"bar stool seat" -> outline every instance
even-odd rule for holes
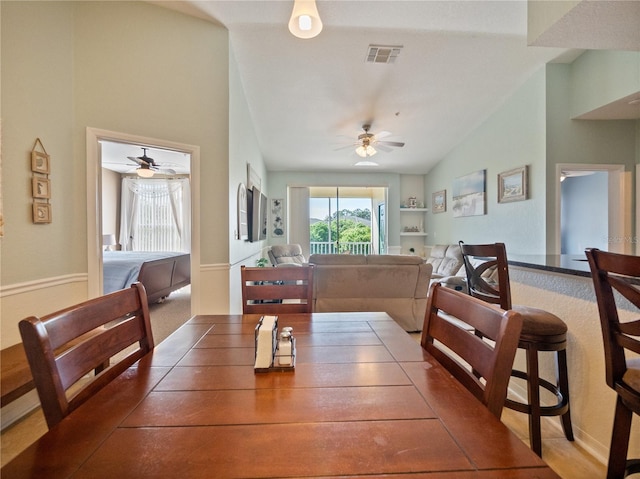
[[[526,355],[526,371],[513,370],[511,376],[527,381],[527,403],[507,398],[505,407],[529,415],[529,433],[531,448],[537,455],[542,456],[541,423],[541,416],[561,416],[561,423],[566,438],[570,441],[574,440],[570,416],[568,375],[566,354],[568,329],[566,323],[550,312],[528,306],[512,305],[510,289],[506,248],[503,243],[480,245],[468,245],[461,241],[460,244],[466,271],[468,291],[470,295],[491,303],[499,304],[502,309],[518,311],[524,320],[518,348],[524,350]],[[539,352],[555,352],[556,375],[555,384],[539,376]],[[541,405],[540,388],[550,391],[557,398],[554,405]]]
[[[541,455],[542,444],[540,416],[561,416],[561,424],[566,438],[570,441],[574,440],[570,416],[568,378],[566,352],[568,327],[565,322],[555,315],[540,309],[516,305],[511,308],[520,313],[523,319],[523,326],[518,347],[526,351],[527,372],[516,370],[512,370],[512,376],[526,380],[527,384],[528,404],[519,402],[508,398],[505,403],[506,407],[529,415],[529,427],[531,447],[537,454]],[[539,377],[538,353],[544,351],[556,352],[556,384]],[[544,388],[556,396],[556,403],[552,405],[541,405],[540,388]]]

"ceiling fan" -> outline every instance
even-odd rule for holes
[[[355,151],[357,155],[363,158],[371,157],[377,153],[377,149],[388,152],[393,150],[389,147],[404,147],[404,142],[382,140],[382,139],[392,135],[387,131],[382,131],[376,134],[370,133],[371,125],[369,124],[364,124],[362,128],[364,132],[358,136],[357,142],[355,143],[356,147]]]
[[[142,147],[144,155],[137,157],[128,156],[127,158],[137,164],[136,172],[140,177],[149,178],[153,176],[155,172],[170,175],[175,175],[176,171],[172,169],[162,167],[153,160],[153,158],[146,156],[147,148]]]

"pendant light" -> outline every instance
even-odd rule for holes
[[[323,25],[318,13],[315,0],[294,0],[294,5],[291,17],[288,26],[291,33],[298,38],[307,39],[315,37],[322,31]]]

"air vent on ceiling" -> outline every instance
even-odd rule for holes
[[[365,62],[372,63],[394,63],[396,60],[403,46],[395,46],[373,45],[369,45],[367,57]]]

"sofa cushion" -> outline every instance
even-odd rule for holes
[[[420,330],[424,319],[429,284],[432,266],[419,257],[406,255],[311,255],[309,262],[314,264],[314,312],[351,311],[385,311],[401,326],[408,331]]]
[[[426,262],[433,265],[433,273],[434,277],[440,277],[453,276],[458,274],[463,266],[462,256],[459,245],[434,245],[431,250],[430,255]]]
[[[367,263],[367,257],[364,255],[336,254],[312,254],[309,259],[309,262],[317,265],[363,265]]]
[[[424,263],[424,259],[418,256],[410,255],[366,255],[367,264],[374,265],[418,265]]]

